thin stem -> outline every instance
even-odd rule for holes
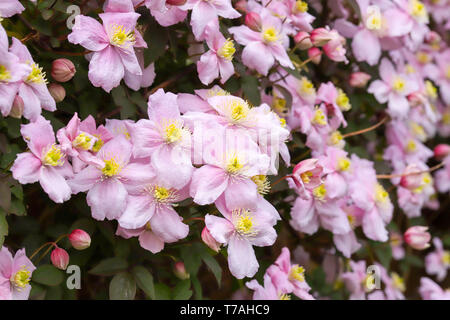
[[[399,174],[385,174],[377,175],[376,177],[379,179],[389,179],[399,177],[415,175],[419,175],[425,173],[430,173],[444,166],[444,163],[440,163],[440,164],[434,166],[427,170],[420,171],[418,172],[414,172]]]
[[[313,59],[322,54],[322,52],[320,52],[318,53],[304,61],[296,67],[299,69],[300,69],[307,64],[313,60]]]
[[[146,2],[144,1],[146,0],[142,1],[135,6],[134,7],[135,10]]]
[[[283,177],[282,177],[276,181],[270,186],[273,187],[281,182],[286,179],[290,177],[292,177],[292,175],[287,175]]]
[[[45,243],[33,252],[33,253],[30,257],[29,259],[32,260],[36,254],[40,252],[44,247],[48,245],[52,245],[54,243],[52,242],[47,242]]]
[[[384,123],[388,121],[388,117],[386,115],[381,121],[374,125],[365,129],[360,130],[353,132],[352,132],[345,134],[342,136],[344,139],[349,137],[354,136],[368,132],[373,130],[384,124]]]

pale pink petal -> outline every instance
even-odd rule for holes
[[[228,243],[229,240],[234,231],[234,225],[226,219],[211,215],[207,214],[205,217],[205,222],[206,226],[213,237],[216,241],[223,244]]]
[[[183,239],[188,235],[189,231],[189,226],[182,222],[183,219],[176,212],[173,208],[163,206],[158,208],[150,221],[151,227],[153,232],[165,242],[170,243]]]
[[[155,205],[150,200],[148,195],[145,194],[141,196],[128,196],[127,201],[127,205],[125,210],[121,216],[118,221],[121,227],[128,229],[135,229],[143,227],[152,217],[155,212]]]
[[[39,182],[44,191],[49,195],[50,199],[57,203],[62,203],[70,199],[71,195],[71,189],[68,184],[64,177],[57,172],[55,168],[52,167],[42,166],[40,170]]]
[[[126,207],[127,191],[120,181],[113,178],[110,178],[97,183],[89,190],[86,200],[91,209],[93,218],[100,221],[106,219],[110,220],[119,219]]]
[[[370,65],[374,65],[378,62],[381,55],[381,46],[378,38],[370,31],[366,29],[363,29],[357,33],[353,39],[352,46],[353,52],[358,62],[359,61],[366,61]]]
[[[39,174],[41,165],[41,160],[37,158],[30,152],[27,152],[18,154],[16,159],[11,169],[13,177],[22,184],[33,183],[39,181]]]
[[[211,204],[224,192],[228,185],[228,178],[223,169],[216,167],[208,165],[204,165],[204,166],[194,171],[192,177],[191,185],[190,194],[193,199],[197,204],[202,205]]]
[[[255,255],[254,250],[251,244],[247,240],[243,239],[238,236],[232,236],[228,244],[228,265],[231,273],[238,279],[242,279],[246,277],[252,278],[256,273],[259,267],[259,265]]]
[[[139,237],[139,242],[142,248],[146,249],[155,254],[163,250],[164,246],[164,241],[151,231],[144,231]]]
[[[268,48],[261,42],[250,42],[244,49],[242,55],[242,59],[244,64],[248,67],[256,70],[263,75],[267,75],[269,70],[273,65],[275,60],[272,54]]]
[[[88,76],[93,85],[97,87],[102,87],[105,91],[110,92],[113,88],[117,87],[124,76],[124,68],[123,64],[119,55],[113,47],[109,46],[99,52],[96,52],[93,56],[90,62],[89,67],[89,71]]]

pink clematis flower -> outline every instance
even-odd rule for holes
[[[447,275],[447,272],[450,267],[450,251],[444,250],[442,242],[439,238],[434,238],[433,243],[435,247],[435,251],[431,252],[425,258],[425,265],[427,274],[432,275],[436,275],[437,281],[443,281]]]
[[[430,279],[426,277],[422,277],[420,281],[420,285],[419,292],[423,300],[450,300],[450,291],[442,289],[439,285]]]
[[[142,158],[151,157],[151,163],[158,177],[165,180],[173,186],[180,189],[186,185],[190,181],[193,170],[191,159],[191,134],[189,130],[184,127],[184,121],[179,111],[177,101],[177,95],[170,93],[165,93],[163,89],[159,89],[158,91],[149,97],[148,108],[149,120],[143,119],[139,120],[135,125],[127,125],[133,144],[133,156],[137,158]]]
[[[19,87],[14,94],[14,98],[16,93],[22,98],[24,105],[23,116],[32,121],[36,120],[41,113],[41,109],[43,108],[49,111],[56,111],[56,105],[55,101],[48,91],[47,85],[46,75],[42,68],[37,64],[35,63],[28,50],[18,39],[12,37],[12,45],[10,49],[10,52],[19,58],[20,63],[26,64],[30,67],[28,75],[27,75],[21,79]]]
[[[298,297],[303,300],[314,300],[313,296],[307,292],[311,289],[307,283],[306,283],[304,274],[305,270],[303,267],[296,264],[291,264],[290,252],[288,248],[284,247],[280,255],[275,262],[276,263],[267,269],[267,274],[269,274],[276,288],[284,294],[294,293]]]
[[[0,4],[0,17],[4,17],[7,18],[20,13],[25,10],[24,6],[21,4],[19,0],[2,0]]]
[[[261,286],[256,280],[252,280],[246,283],[247,288],[254,290],[252,300],[289,300],[291,296],[284,294],[276,288],[269,274],[264,274],[264,286]]]
[[[159,24],[165,27],[173,25],[178,23],[184,20],[188,13],[186,9],[180,9],[181,4],[187,1],[167,0],[145,0],[145,6],[149,9],[151,14]],[[135,6],[143,2],[140,0],[133,0]]]
[[[326,107],[329,119],[330,127],[334,130],[338,129],[341,125],[346,128],[347,123],[342,112],[351,110],[351,105],[348,97],[342,89],[337,88],[330,82],[321,84],[317,93],[316,100],[316,104],[324,103]]]
[[[72,43],[81,45],[88,50],[93,51],[90,57],[89,72],[88,76],[93,85],[97,87],[102,87],[105,91],[110,92],[112,88],[117,87],[124,76],[126,72],[139,76],[142,76],[142,70],[135,53],[134,47],[144,46],[145,42],[141,42],[142,38],[135,29],[137,21],[140,15],[134,12],[109,12],[100,15],[103,25],[96,20],[90,17],[79,15],[75,18],[75,24],[67,39]]]
[[[388,108],[389,112],[393,117],[400,118],[405,118],[410,108],[407,98],[407,96],[418,89],[415,82],[410,79],[405,75],[397,72],[391,62],[387,58],[383,58],[380,67],[380,74],[381,80],[376,80],[371,83],[368,89],[368,92],[373,94],[379,103],[388,103]]]
[[[231,272],[236,278],[241,279],[245,277],[253,277],[257,271],[259,266],[252,246],[271,246],[275,241],[277,236],[273,224],[273,216],[258,206],[253,209],[246,207],[227,207],[223,199],[216,201],[216,206],[224,217],[223,218],[207,214],[205,217],[205,223],[213,238],[220,243],[228,245],[228,265]]]
[[[192,31],[193,31],[195,38],[199,41],[205,40],[205,30],[208,23],[212,21],[217,21],[219,16],[229,19],[233,19],[237,18],[241,16],[239,12],[235,10],[232,6],[231,0],[217,0],[213,1],[197,0],[187,0],[186,4],[179,7],[184,10],[188,10],[192,9],[191,20]]]
[[[26,255],[25,249],[19,249],[13,257],[9,250],[3,246],[0,250],[0,300],[27,300],[29,296],[31,288],[29,283],[33,272],[36,268]]]
[[[152,230],[149,223],[148,227],[145,226],[140,228],[134,229],[128,229],[122,228],[119,224],[115,234],[126,239],[129,239],[133,237],[138,237],[138,240],[141,247],[155,254],[163,250],[164,248],[164,240],[158,237]]]
[[[233,41],[229,39],[225,39],[223,35],[220,32],[216,24],[213,20],[205,27],[205,35],[206,41],[210,50],[201,56],[199,61],[197,63],[197,69],[201,82],[206,85],[210,84],[214,79],[218,78],[220,73],[221,83],[225,83],[234,73],[234,67],[232,61],[235,50]]]
[[[297,191],[302,198],[308,198],[311,194],[306,190],[310,191],[322,184],[322,178],[323,170],[322,166],[318,163],[318,159],[311,158],[313,159],[307,159],[300,162],[294,167],[293,172],[290,178],[293,180],[297,188],[296,192]]]
[[[270,11],[264,10],[260,13],[262,23],[261,30],[258,32],[252,30],[246,26],[242,26],[229,28],[229,32],[234,35],[235,40],[240,44],[245,46],[242,55],[243,63],[248,67],[256,70],[263,75],[267,75],[269,70],[274,64],[276,59],[282,66],[294,69],[294,67],[286,52],[288,45],[288,38],[283,30],[282,23],[280,19],[271,15]]]
[[[87,192],[87,202],[91,209],[93,218],[97,220],[111,219],[119,219],[126,207],[128,191],[133,190],[140,185],[144,184],[153,178],[153,174],[143,163],[135,162],[131,162],[132,145],[123,135],[119,135],[108,142],[103,146],[97,154],[99,161],[93,162],[88,166],[74,176],[74,178],[68,181],[73,193]]]
[[[61,203],[68,200],[71,196],[71,190],[65,178],[69,178],[73,176],[72,168],[60,146],[55,144],[55,136],[50,121],[46,120],[40,116],[35,122],[21,126],[21,133],[30,151],[18,154],[16,159],[11,169],[14,179],[18,180],[21,184],[33,183],[39,181],[44,190],[54,202]]]

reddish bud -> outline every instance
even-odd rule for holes
[[[322,54],[321,50],[320,49],[316,47],[313,47],[308,50],[308,54],[309,60],[310,58],[312,62],[317,65],[318,64],[321,62]]]
[[[442,159],[449,155],[450,155],[450,145],[446,144],[438,144],[434,149],[434,154],[435,158],[440,159]]]
[[[24,103],[22,98],[18,95],[16,95],[10,112],[9,115],[10,116],[14,118],[20,119],[22,116],[24,108]]]
[[[328,28],[317,28],[312,31],[310,35],[311,41],[313,45],[318,47],[323,46],[329,42],[333,40],[337,40],[337,38],[339,35],[336,31],[327,29]]]
[[[184,280],[189,279],[190,277],[189,273],[186,272],[185,266],[183,262],[179,261],[180,262],[175,263],[174,269],[174,273],[179,279]]]
[[[216,241],[212,236],[209,231],[207,227],[205,226],[203,230],[202,229],[201,237],[203,241],[208,247],[217,252],[219,252],[221,245],[221,244]]]
[[[246,12],[247,10],[247,0],[240,0],[236,2],[234,6],[235,6],[235,9],[242,12]]]
[[[254,31],[260,31],[261,29],[262,24],[260,15],[258,13],[254,12],[249,12],[245,17],[245,25],[246,25],[251,29]]]
[[[312,43],[310,37],[308,33],[303,31],[300,31],[295,35],[294,40],[300,50],[306,50],[312,47]]]
[[[51,83],[48,87],[48,89],[51,95],[57,103],[63,101],[66,95],[66,91],[65,91],[64,87],[59,84],[55,83]]]
[[[428,231],[427,233],[428,227],[422,226],[414,226],[407,229],[407,230],[404,234],[404,239],[407,244],[414,249],[419,250],[423,250],[431,246],[429,243],[431,239],[431,235]]]
[[[69,255],[66,250],[65,250],[61,248],[57,247],[52,251],[51,256],[51,261],[53,265],[57,268],[62,270],[66,270],[69,263]]]
[[[358,88],[364,88],[367,84],[371,77],[369,74],[362,72],[355,72],[350,75],[350,77],[349,82],[350,86]]]
[[[52,66],[51,74],[54,80],[60,82],[66,82],[72,79],[75,73],[76,73],[76,69],[74,65],[70,60],[66,59],[62,58],[64,59],[58,59],[53,61]]]
[[[187,0],[166,0],[166,3],[170,5],[177,6],[181,6],[185,4]]]
[[[78,250],[83,250],[89,247],[91,243],[91,239],[88,233],[80,229],[77,229],[72,231],[68,237],[73,247]]]

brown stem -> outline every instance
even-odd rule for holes
[[[425,173],[430,173],[444,166],[444,163],[440,163],[440,164],[434,166],[427,170],[420,171],[418,172],[414,172],[399,174],[382,174],[375,176],[379,179],[389,179],[393,178],[406,176],[417,175]]]
[[[373,130],[384,124],[384,123],[388,121],[388,117],[386,115],[381,121],[374,125],[368,128],[345,134],[341,137],[345,138],[349,137],[365,133]]]
[[[279,179],[272,184],[271,187],[273,187],[281,182],[286,179],[290,177],[292,177],[292,175],[287,175],[285,176],[284,176]]]

